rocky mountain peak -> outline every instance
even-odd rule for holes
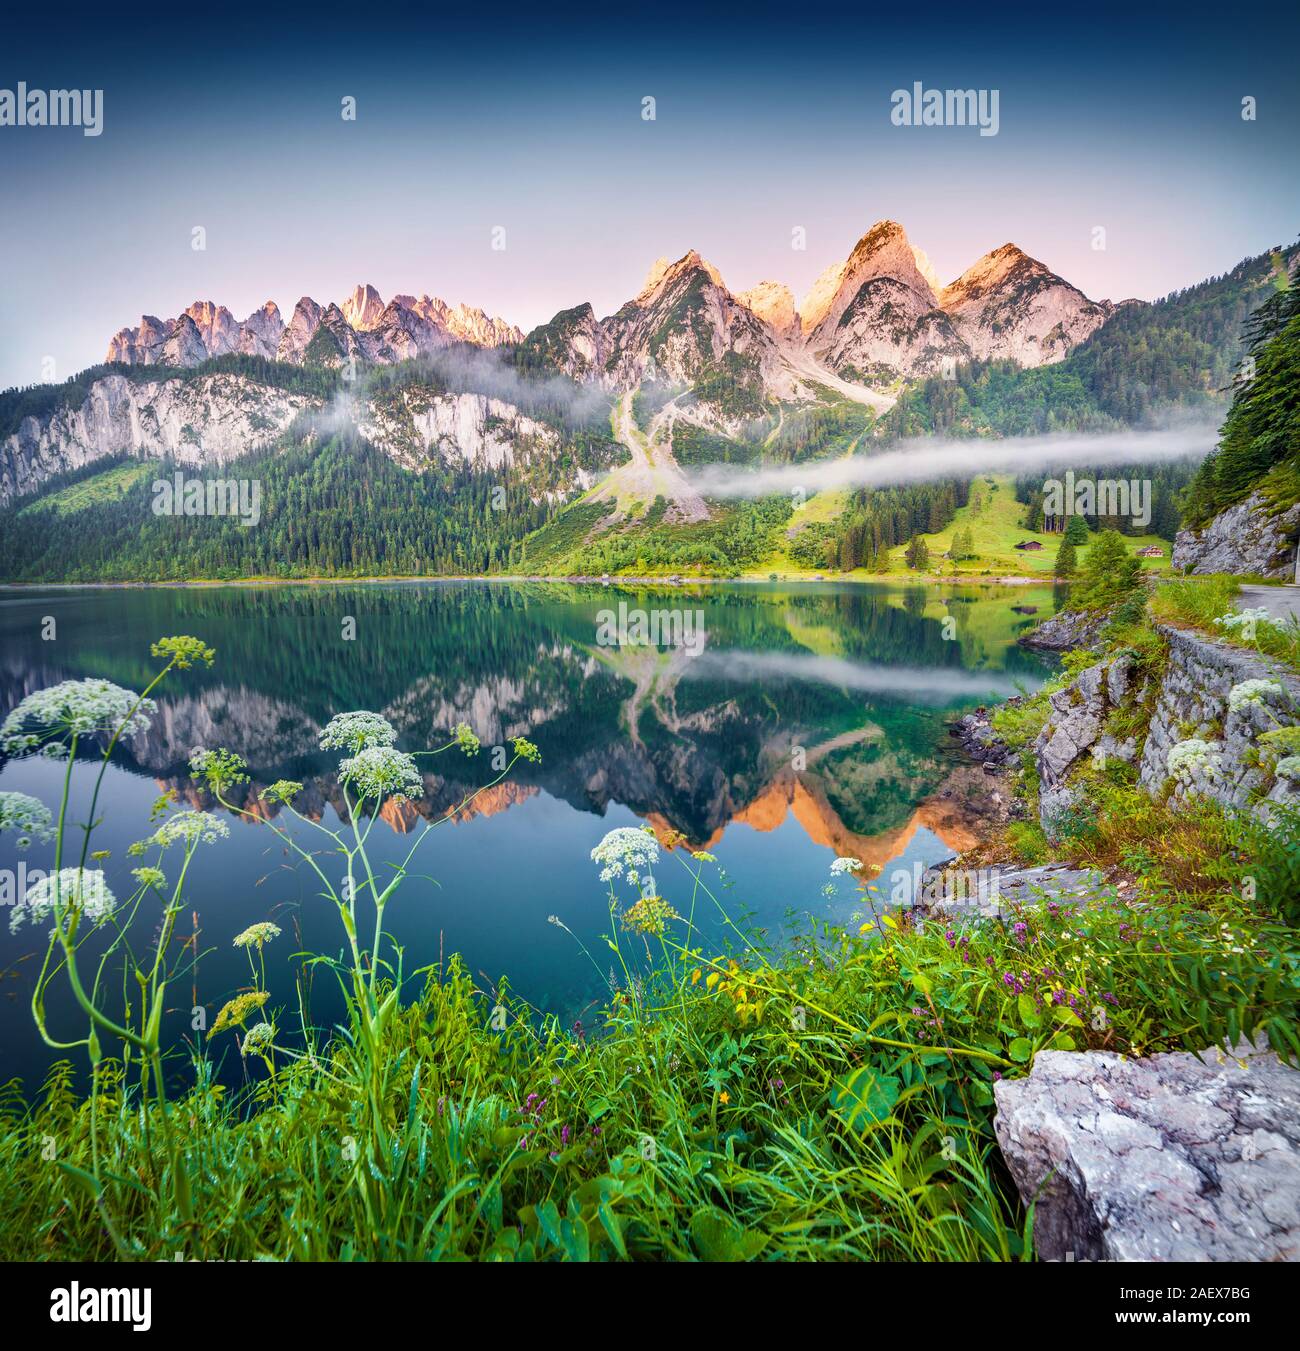
[[[1108,302],[1095,302],[1012,243],[1007,243],[981,257],[954,282],[942,290],[939,301],[973,356],[983,359],[1009,357],[1028,367],[1058,360],[1095,331],[1114,310]]]
[[[643,305],[652,303],[669,287],[682,278],[698,271],[703,271],[714,285],[726,289],[720,272],[700,256],[696,250],[692,249],[674,262],[661,257],[651,267],[641,291],[636,298],[636,304]]]
[[[946,308],[967,296],[979,295],[1004,282],[1013,272],[1036,273],[1052,277],[1050,270],[1012,243],[1007,243],[981,257],[955,281],[942,289],[939,295],[941,305]]]
[[[928,308],[936,303],[935,290],[918,263],[917,254],[900,224],[890,219],[878,222],[860,239],[843,263],[826,270],[814,285],[800,308],[803,331],[817,343],[830,340],[844,312],[854,300],[863,285],[877,277],[889,277],[915,292],[918,302]],[[927,273],[934,274],[926,258],[921,254]]]
[[[788,287],[782,283],[766,280],[735,297],[737,301],[751,310],[781,337],[792,337],[798,334],[800,327],[800,317],[796,310],[794,296]]]
[[[341,308],[341,313],[351,327],[358,331],[368,331],[376,327],[385,308],[384,303],[375,288],[368,284],[358,284]]]

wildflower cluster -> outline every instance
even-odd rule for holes
[[[663,935],[667,921],[681,918],[664,898],[657,896],[647,896],[642,898],[623,913],[622,920],[625,926],[631,931],[658,936]]]
[[[104,881],[102,871],[65,868],[54,874],[31,884],[15,906],[10,922],[11,931],[16,932],[27,919],[34,924],[55,915],[56,905],[71,919],[83,917],[98,925],[110,918],[116,907],[115,897]]]
[[[239,755],[224,749],[208,750],[196,747],[191,754],[190,765],[192,777],[206,782],[212,792],[219,793],[234,785],[248,782],[246,762]]]
[[[275,1031],[272,1025],[264,1021],[260,1021],[249,1028],[244,1037],[240,1049],[242,1057],[252,1054],[264,1054],[273,1047]]]
[[[341,763],[339,772],[340,782],[351,785],[362,801],[387,795],[418,799],[423,793],[423,781],[412,757],[389,746],[376,744],[368,746]]]
[[[213,663],[216,651],[195,637],[181,635],[161,639],[151,645],[151,655],[158,657],[167,657],[171,665],[180,670],[188,669],[196,662],[201,662],[210,667]]]
[[[1213,779],[1219,776],[1221,744],[1192,737],[1171,747],[1167,754],[1167,767],[1170,774],[1176,781],[1185,786],[1192,786],[1198,776]]]
[[[1264,679],[1249,679],[1233,686],[1228,697],[1229,708],[1234,713],[1240,713],[1250,706],[1264,707],[1268,698],[1282,695],[1283,691],[1281,685],[1275,681]]]
[[[1216,626],[1232,632],[1242,629],[1250,630],[1260,623],[1271,621],[1271,614],[1267,609],[1260,607],[1253,607],[1215,618],[1213,622]]]
[[[396,731],[390,723],[380,715],[366,711],[355,711],[336,715],[327,725],[320,736],[319,745],[322,750],[337,749],[346,750],[356,754],[367,749],[379,747],[391,747],[396,741]]]
[[[261,800],[284,805],[289,804],[303,789],[303,785],[299,782],[281,779],[268,786],[259,795]]]
[[[216,1020],[208,1033],[209,1040],[221,1032],[237,1025],[242,1026],[251,1013],[262,1008],[269,998],[269,993],[265,991],[254,991],[241,994],[226,1003],[219,1012]]]
[[[604,838],[591,852],[592,860],[601,865],[600,881],[610,882],[624,877],[632,885],[639,884],[642,870],[652,868],[659,859],[659,847],[653,832],[647,827],[621,827],[608,832]]]
[[[541,754],[537,746],[521,736],[513,739],[512,744],[515,754],[524,760],[540,764]]]
[[[457,745],[468,758],[478,754],[481,744],[478,738],[467,723],[460,723],[455,728],[453,734]]]
[[[20,849],[25,849],[31,844],[33,836],[45,843],[54,837],[52,813],[36,797],[20,792],[0,792],[0,832],[11,830],[17,832],[16,846]]]
[[[71,737],[128,736],[147,730],[150,715],[156,711],[156,704],[106,680],[92,678],[64,682],[26,696],[0,724],[0,748],[8,755],[19,756],[39,749],[50,758],[65,758]]]
[[[260,922],[251,925],[234,938],[232,946],[246,948],[254,945],[259,949],[266,943],[281,935],[281,929],[272,922]]]
[[[152,836],[132,844],[127,854],[138,855],[151,847],[165,849],[176,843],[182,843],[189,849],[201,843],[212,843],[229,836],[229,828],[225,823],[210,814],[187,809],[177,813],[156,830]]]

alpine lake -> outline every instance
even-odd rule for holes
[[[169,674],[148,728],[117,747],[101,788],[92,840],[106,883],[120,899],[135,890],[131,844],[152,834],[151,811],[162,793],[221,816],[230,833],[194,854],[176,927],[163,1044],[195,1043],[223,1003],[250,985],[249,955],[231,940],[254,922],[273,921],[282,933],[262,951],[276,1022],[296,1028],[301,994],[314,1024],[327,1029],[343,1011],[337,982],[305,954],[341,952],[345,937],[317,876],[271,828],[278,826],[330,870],[328,840],[259,794],[277,779],[302,783],[295,809],[333,829],[349,829],[336,752],[319,749],[320,731],[335,714],[364,708],[381,714],[397,729],[400,750],[442,747],[466,723],[482,742],[476,757],[454,748],[425,761],[423,797],[386,801],[366,844],[376,871],[401,863],[427,822],[442,822],[424,839],[386,916],[409,983],[456,952],[484,990],[505,979],[514,993],[572,1025],[609,994],[603,937],[618,920],[590,852],[616,826],[651,826],[662,845],[652,889],[681,911],[689,901],[694,852],[711,854],[712,889],[729,918],[775,942],[815,921],[846,926],[893,902],[915,872],[974,844],[979,833],[978,768],[964,761],[948,728],[961,713],[1042,684],[1051,666],[1016,645],[1016,636],[1054,610],[1051,586],[799,583],[646,585],[429,581],[303,585],[13,589],[0,591],[0,717],[37,689],[94,675],[139,692],[162,664],[149,653],[158,637],[192,633],[216,650],[214,665]],[[40,1040],[29,1005],[46,947],[45,927],[7,922],[35,871],[52,867],[54,845],[37,841],[20,852],[13,832],[0,833],[0,1083],[16,1077],[32,1095],[58,1054]],[[252,818],[217,807],[190,775],[189,756],[197,748],[227,748],[247,761],[249,780],[231,793]],[[0,789],[31,793],[57,812],[66,765],[40,756],[0,762]],[[72,844],[77,852],[99,763],[92,751],[72,765]],[[56,980],[47,1013],[51,1035],[84,1036],[84,1025]],[[150,951],[161,907],[146,899],[128,936],[136,952]],[[696,906],[697,942],[727,942],[721,911],[710,902]],[[514,737],[527,737],[541,752],[495,783]],[[829,871],[842,855],[863,860],[859,880]],[[220,1075],[239,1077],[239,1054],[225,1041]],[[183,1057],[173,1063],[178,1082],[191,1073]]]

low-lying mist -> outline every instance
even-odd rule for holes
[[[1116,466],[1201,459],[1215,446],[1222,415],[1184,419],[1159,428],[1118,430],[1101,433],[1064,433],[1000,439],[964,438],[920,438],[901,442],[881,453],[752,469],[718,463],[686,472],[692,487],[703,496],[718,498],[751,498],[802,491],[806,494],[829,489],[897,486],[949,477],[967,478],[982,473],[1012,472],[1016,474],[1086,472]]]

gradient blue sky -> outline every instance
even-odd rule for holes
[[[172,6],[157,24],[103,6],[80,20],[69,6],[7,18],[0,87],[103,87],[105,132],[91,139],[74,129],[0,128],[0,386],[38,382],[48,356],[60,380],[102,359],[110,335],[145,312],[169,318],[198,297],[226,304],[240,320],[269,297],[288,315],[300,295],[341,301],[356,283],[477,304],[526,328],[586,299],[606,315],[637,291],[653,259],[697,248],[737,291],[768,277],[788,283],[798,297],[880,217],[897,218],[947,281],[986,251],[1011,239],[1094,297],[1157,297],[1296,237],[1300,213],[1296,147],[1300,118],[1291,8],[1170,6],[1138,15],[1130,6],[892,5],[886,14],[810,3],[697,7],[652,3],[623,16],[608,7],[361,5],[333,7]],[[995,138],[960,128],[894,128],[889,94],[919,79],[928,87],[999,88],[1001,129]],[[1242,95],[1258,99],[1258,121],[1241,120]],[[342,96],[357,98],[357,122],[340,119]],[[640,119],[644,95],[657,98],[657,121]],[[807,251],[790,249],[792,227],[806,227]],[[207,251],[191,250],[192,226],[206,228]],[[496,225],[507,229],[505,252],[489,247]],[[1095,225],[1107,229],[1106,251],[1090,247]]]

